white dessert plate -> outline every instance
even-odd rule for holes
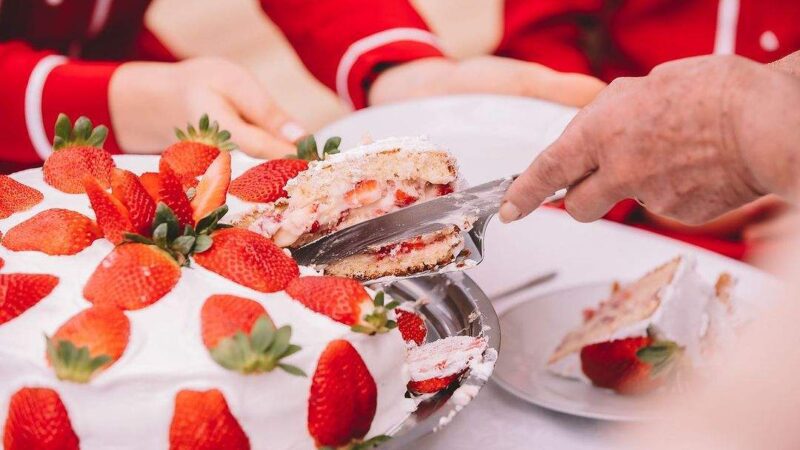
[[[593,307],[610,294],[612,280],[569,288],[545,294],[507,309],[501,316],[504,357],[498,361],[493,379],[504,389],[525,400],[549,409],[574,415],[598,419],[624,421],[648,420],[654,418],[652,403],[657,399],[657,394],[637,396],[624,396],[616,394],[609,390],[596,388],[582,381],[558,376],[547,370],[546,360],[564,335],[580,324],[582,311],[586,308]]]

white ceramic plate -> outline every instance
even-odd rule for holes
[[[722,271],[730,272],[739,279],[737,294],[756,303],[763,298],[764,289],[774,287],[774,280],[751,266],[693,246],[652,233],[605,221],[588,224],[577,223],[562,211],[544,208],[524,220],[505,226],[494,220],[487,230],[485,260],[468,273],[489,296],[542,274],[557,272],[557,277],[552,281],[494,305],[500,315],[514,306],[548,292],[617,280],[636,279],[648,270],[665,262],[679,254],[691,254],[697,258],[699,271],[707,280],[713,280]],[[343,137],[343,148],[356,145],[365,134],[378,138],[393,136],[426,134],[455,153],[467,182],[475,184],[522,171],[537,154],[556,138],[575,113],[574,109],[536,100],[486,95],[471,95],[428,99],[363,110],[330,125],[317,134],[322,139],[335,135]],[[475,421],[491,427],[502,411],[474,411]],[[597,410],[595,415],[565,404],[555,409],[563,412],[594,417],[615,418]],[[515,351],[507,341],[505,325],[501,317],[503,340],[498,365]],[[553,316],[579,320],[572,311],[581,311],[575,302]],[[575,296],[594,304],[600,299],[595,295]],[[535,342],[524,351],[542,351]],[[504,405],[493,398],[493,409]],[[553,409],[553,403],[537,402]],[[511,426],[507,423],[496,423],[498,427]],[[464,443],[471,442],[468,431]],[[526,421],[520,416],[520,426]],[[560,333],[551,338],[560,339]]]
[[[503,388],[526,401],[557,411],[596,419],[630,421],[651,419],[654,395],[636,396],[626,396],[618,395],[609,390],[596,388],[584,382],[558,376],[546,370],[546,360],[564,335],[580,324],[582,311],[586,308],[596,306],[598,302],[609,295],[612,281],[574,287],[549,293],[510,308],[501,316],[504,357],[497,364],[494,380]]]

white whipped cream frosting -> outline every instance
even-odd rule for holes
[[[375,337],[351,332],[348,327],[307,309],[283,292],[264,294],[239,285],[197,265],[183,269],[179,283],[169,294],[150,307],[126,313],[131,322],[130,341],[121,359],[85,385],[57,380],[45,359],[45,334],[52,335],[62,323],[90,305],[82,296],[83,286],[98,264],[112,250],[112,244],[101,238],[78,254],[73,256],[51,256],[36,252],[12,252],[0,246],[0,255],[6,262],[1,272],[49,273],[59,277],[59,284],[50,295],[16,318],[0,326],[0,424],[5,424],[10,396],[22,387],[51,387],[59,393],[84,450],[166,449],[176,393],[182,389],[202,390],[216,388],[222,391],[232,412],[248,436],[253,449],[311,449],[314,443],[306,428],[308,391],[319,355],[331,339],[346,339],[354,345],[366,363],[378,386],[378,408],[369,436],[389,432],[415,409],[413,401],[404,398],[409,377],[404,359],[405,345],[397,329]],[[302,368],[310,377],[291,376],[280,370],[258,375],[244,375],[224,369],[212,360],[203,344],[200,333],[200,311],[206,298],[213,294],[234,294],[261,302],[278,326],[290,324],[293,330],[292,341],[303,349],[285,361]],[[86,194],[65,194],[44,183],[39,169],[16,173],[13,178],[41,191],[46,199],[33,208],[0,221],[0,231],[5,231],[45,209],[68,208],[94,218]],[[134,172],[157,171],[158,157],[116,156],[117,166]],[[233,177],[258,162],[238,153],[233,157]],[[230,215],[253,207],[229,195]],[[312,274],[311,269],[301,268],[304,274]]]

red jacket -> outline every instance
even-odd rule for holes
[[[87,115],[96,122],[111,125],[107,94],[110,77],[121,62],[133,59],[171,61],[174,57],[142,23],[150,0],[0,0],[0,137],[0,172],[10,172],[37,165],[49,154],[56,117],[61,111],[71,116]],[[377,70],[392,64],[429,56],[442,56],[434,37],[414,9],[405,1],[351,0],[261,0],[262,8],[282,30],[312,73],[355,105],[365,106],[365,90]],[[112,129],[105,148],[114,153],[121,152]]]

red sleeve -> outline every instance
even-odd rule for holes
[[[443,56],[436,39],[423,20],[407,0],[261,0],[262,6],[270,17],[281,29],[312,74],[329,87],[335,90],[344,101],[356,108],[367,107],[367,92],[371,82],[380,71],[397,64],[422,58]]]
[[[591,73],[591,65],[581,46],[581,30],[579,24],[582,16],[597,15],[602,5],[600,0],[505,0],[503,35],[495,54],[499,56],[503,56],[542,64],[556,70],[566,72]]]
[[[1,42],[0,47],[0,71],[3,75],[3,81],[0,86],[0,133],[3,137],[3,143],[0,147],[0,171],[7,173],[40,164],[50,154],[54,125],[57,115],[62,112],[67,114],[73,119],[80,115],[86,115],[99,124],[111,125],[108,103],[108,84],[117,64],[73,61],[47,51],[37,51],[20,42]],[[119,148],[111,132],[104,148],[118,154]]]

